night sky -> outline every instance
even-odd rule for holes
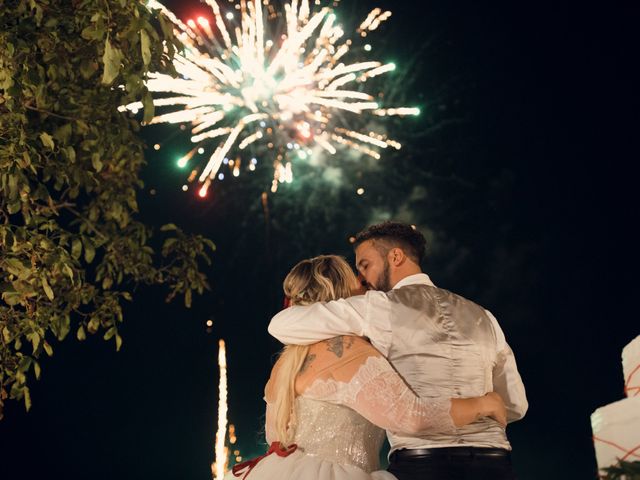
[[[99,337],[80,343],[71,336],[55,348],[54,358],[42,360],[42,379],[32,382],[33,411],[25,414],[23,404],[8,403],[0,428],[0,479],[209,479],[217,411],[217,339],[227,341],[229,373],[229,421],[236,426],[239,449],[245,458],[262,453],[263,387],[280,344],[265,331],[269,319],[282,306],[281,282],[289,268],[303,257],[335,252],[354,259],[347,239],[371,222],[390,217],[417,224],[430,241],[425,270],[436,284],[476,301],[495,313],[516,356],[531,404],[527,417],[507,428],[520,480],[595,478],[595,465],[589,415],[598,407],[623,398],[621,348],[640,333],[640,321],[633,303],[636,293],[636,181],[632,167],[637,162],[639,8],[536,3],[424,2],[418,8],[406,0],[373,2],[343,0],[339,15],[356,22],[375,6],[391,8],[394,16],[369,41],[382,58],[412,69],[398,95],[423,110],[394,135],[406,148],[374,169],[348,164],[338,185],[311,181],[311,173],[269,198],[269,217],[265,215],[259,194],[269,186],[269,161],[261,162],[256,174],[225,179],[206,201],[180,191],[186,175],[174,163],[187,147],[186,136],[173,127],[150,127],[141,133],[149,146],[144,190],[140,192],[141,218],[155,225],[171,222],[212,239],[218,247],[208,272],[213,287],[188,310],[178,301],[165,305],[163,288],[140,287],[126,309],[121,352]],[[203,4],[176,1],[169,3],[182,19],[209,12]],[[354,193],[357,186],[365,187],[365,196]],[[161,141],[159,152],[150,147]]]

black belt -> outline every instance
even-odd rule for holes
[[[446,457],[481,457],[510,458],[510,451],[505,449],[497,448],[473,447],[443,447],[441,448],[405,449],[400,449],[393,452],[390,456],[390,461],[417,460],[423,458]]]

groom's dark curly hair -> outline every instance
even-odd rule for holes
[[[414,226],[398,222],[388,221],[370,226],[356,235],[354,244],[354,248],[366,241],[370,240],[374,240],[374,244],[384,257],[391,248],[398,247],[403,249],[406,255],[410,257],[415,263],[420,264],[424,257],[425,253],[426,239]]]

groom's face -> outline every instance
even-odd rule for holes
[[[356,266],[360,274],[364,277],[369,289],[385,291],[391,290],[390,273],[390,267],[387,258],[382,252],[380,248],[376,248],[373,240],[368,240],[360,244],[356,249]]]

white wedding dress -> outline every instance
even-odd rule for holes
[[[294,412],[296,429],[294,439],[297,449],[285,457],[271,453],[259,460],[251,469],[245,468],[234,476],[230,471],[225,480],[247,479],[252,480],[396,480],[395,476],[379,468],[379,454],[384,438],[384,428],[413,435],[429,432],[448,432],[456,430],[450,415],[450,399],[419,399],[409,388],[386,360],[366,342],[366,346],[353,348],[344,356],[318,373],[314,381],[297,398]],[[267,392],[267,411],[266,434],[268,443],[273,442],[273,409]]]

